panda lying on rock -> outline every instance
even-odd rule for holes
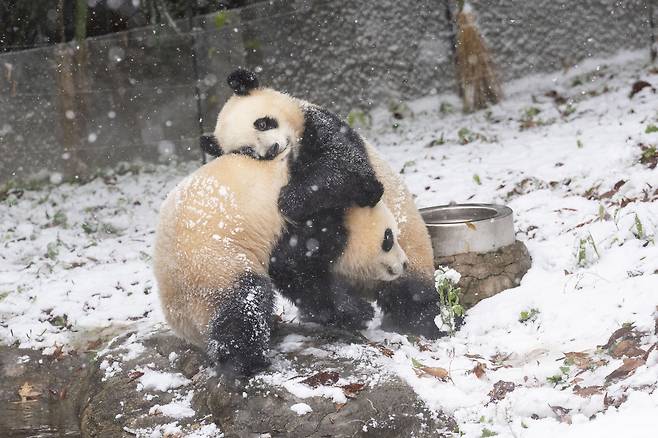
[[[167,320],[181,336],[205,347],[218,362],[232,363],[239,372],[248,373],[265,364],[272,307],[272,286],[297,304],[305,320],[360,329],[374,316],[368,299],[375,299],[384,313],[382,328],[434,337],[440,334],[433,321],[438,309],[433,280],[433,258],[429,235],[407,189],[397,175],[359,135],[334,114],[322,108],[268,88],[261,88],[254,73],[238,69],[227,78],[234,93],[220,112],[213,136],[205,138],[205,150],[213,156],[227,155],[204,166],[178,186],[163,205],[156,241],[155,270]],[[206,229],[222,225],[230,230],[214,234]],[[204,183],[194,178],[208,174],[213,176]],[[238,265],[229,265],[228,258],[238,256]],[[189,193],[190,178],[197,184]],[[221,196],[234,199],[230,205]],[[402,263],[391,262],[391,255]]]

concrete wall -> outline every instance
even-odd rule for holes
[[[238,64],[259,69],[262,82],[346,114],[352,107],[368,107],[400,99],[409,99],[453,89],[455,83],[450,44],[452,25],[446,18],[446,1],[437,0],[399,1],[393,0],[275,0],[196,20],[196,40],[192,39],[184,22],[179,24],[179,33],[169,28],[146,28],[86,41],[87,58],[76,68],[73,119],[62,116],[67,105],[59,90],[57,70],[61,68],[61,50],[66,49],[75,64],[77,48],[71,45],[8,53],[0,56],[0,182],[13,178],[24,179],[42,169],[70,176],[81,169],[70,165],[73,157],[84,164],[87,172],[125,160],[161,161],[198,158],[198,128],[192,59],[192,44],[196,47],[205,130],[212,130],[217,112],[229,94],[224,78]],[[644,1],[583,0],[578,2],[557,2],[550,0],[489,2],[473,0],[478,23],[494,53],[495,60],[505,81],[535,72],[555,70],[589,56],[600,56],[626,48],[649,47],[648,10]]]
[[[493,51],[495,60],[504,80],[516,78],[535,72],[547,72],[562,69],[588,57],[615,53],[621,49],[646,47],[649,56],[651,30],[649,24],[649,2],[655,0],[629,0],[621,1],[599,0],[563,1],[548,0],[532,1],[513,0],[494,2],[483,0],[470,1],[477,13],[477,22]]]

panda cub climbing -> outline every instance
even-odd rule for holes
[[[167,322],[179,336],[205,349],[211,357],[227,370],[242,374],[249,374],[267,365],[267,356],[273,319],[274,289],[268,274],[271,253],[284,230],[285,219],[279,211],[277,201],[281,188],[289,182],[287,155],[286,151],[267,161],[238,155],[226,156],[208,163],[183,180],[167,197],[162,205],[155,239],[154,270],[162,306]],[[393,215],[382,202],[371,208],[350,208],[345,215],[348,229],[359,231],[349,233],[343,259],[334,266],[335,275],[349,277],[356,274],[383,281],[395,281],[402,273],[408,259],[396,239],[398,231]],[[343,296],[338,306],[353,306],[350,296]]]
[[[269,160],[287,153],[290,172],[288,183],[282,188],[278,202],[280,211],[291,220],[273,250],[269,271],[271,279],[282,294],[295,302],[306,319],[323,323],[343,325],[346,320],[365,322],[373,316],[372,308],[364,299],[375,299],[384,312],[382,326],[387,329],[435,337],[440,334],[433,320],[439,310],[433,277],[434,269],[431,242],[425,225],[414,203],[413,197],[399,177],[379,155],[375,149],[335,114],[323,108],[260,85],[256,76],[250,71],[239,69],[229,75],[228,82],[234,92],[220,112],[213,135],[202,138],[202,146],[210,155],[243,154],[258,160]],[[347,279],[335,277],[332,268],[344,251],[348,234],[344,212],[351,206],[374,206],[381,199],[389,207],[400,229],[400,244],[409,258],[408,270],[396,280],[385,283],[357,276]],[[351,294],[360,315],[346,315],[346,311],[332,304],[341,301],[344,293]]]

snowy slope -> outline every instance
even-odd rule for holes
[[[641,78],[658,87],[658,71],[643,63],[643,54],[633,53],[606,60],[589,61],[573,71],[529,78],[507,85],[506,101],[490,110],[468,115],[450,109],[460,107],[455,96],[433,96],[411,103],[398,121],[385,108],[373,114],[374,124],[363,133],[404,176],[421,207],[451,202],[499,202],[513,207],[518,238],[526,242],[534,264],[520,285],[470,308],[465,326],[453,337],[433,342],[412,339],[378,330],[376,320],[364,335],[394,352],[391,358],[370,347],[331,345],[315,353],[351,357],[372,368],[375,376],[394,373],[404,378],[430,407],[454,414],[465,436],[619,436],[653,436],[658,428],[658,351],[649,351],[658,341],[656,326],[658,299],[658,169],[641,163],[642,145],[658,145],[658,133],[647,127],[658,124],[658,98],[648,87],[629,99],[632,83]],[[12,192],[0,205],[2,248],[0,255],[0,341],[52,352],[53,348],[79,349],[98,339],[106,341],[129,328],[145,334],[163,324],[150,267],[150,253],[158,206],[168,191],[195,165],[157,166],[137,174],[111,175],[84,185],[57,185],[36,191]],[[285,363],[277,363],[260,378],[279,383],[290,391],[305,393],[286,373]],[[449,371],[445,382],[419,370],[413,363]],[[613,332],[626,324],[634,324],[610,348],[604,347]],[[533,310],[533,318],[520,323],[520,313]],[[626,361],[626,368],[607,378]],[[334,397],[334,391],[327,389],[325,396]]]

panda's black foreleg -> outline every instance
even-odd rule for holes
[[[333,305],[333,318],[330,324],[344,329],[357,330],[365,329],[368,323],[374,316],[374,310],[372,304],[360,296],[359,291],[348,281],[339,276],[333,275],[328,289]]]
[[[281,189],[278,202],[279,208],[283,215],[295,221],[311,217],[324,210],[344,209],[357,205],[361,207],[372,207],[378,203],[384,192],[383,186],[366,162],[361,166],[355,166],[351,162],[351,167],[363,168],[359,171],[349,168],[348,164],[344,166],[334,158],[320,158],[312,167],[301,174],[296,174],[287,185]]]
[[[209,355],[218,365],[220,369],[239,375],[249,375],[267,366],[269,362],[267,355],[270,345],[271,328],[273,320],[274,290],[270,280],[265,276],[250,273],[246,273],[239,278],[233,287],[228,299],[224,301],[209,325],[209,339],[207,351]]]
[[[394,281],[383,283],[377,292],[377,303],[383,311],[382,328],[386,330],[424,336],[430,338],[436,338],[443,335],[436,326],[434,319],[439,313],[439,306],[438,295],[432,280],[410,272]]]
[[[300,311],[300,316],[302,321],[318,323],[324,325],[337,327],[349,330],[360,330],[365,328],[367,324],[374,316],[374,310],[371,303],[359,296],[349,283],[331,274],[321,277],[316,275],[311,278],[300,279],[299,273],[295,282],[279,289],[282,295],[295,303]]]

